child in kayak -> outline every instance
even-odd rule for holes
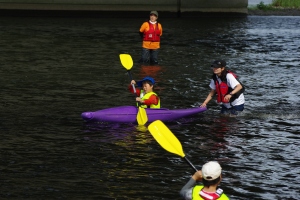
[[[133,81],[132,79],[131,84],[129,87],[130,92],[135,93],[136,93],[136,101],[140,103],[141,107],[146,108],[160,108],[160,99],[156,93],[154,92],[153,91],[153,87],[155,83],[154,79],[151,77],[148,76],[139,81],[136,83],[134,79]],[[136,91],[134,91],[132,84],[138,84],[136,85],[142,89],[136,89]]]
[[[217,200],[215,199],[222,200],[229,200],[229,198],[224,194],[222,189],[218,187],[222,179],[221,172],[222,169],[218,162],[212,161],[210,161],[203,165],[202,170],[200,170],[194,173],[194,174],[182,189],[181,188],[180,195],[186,200]],[[196,185],[197,180],[198,181],[202,181],[203,185]]]

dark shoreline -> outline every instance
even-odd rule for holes
[[[254,9],[248,9],[248,15],[253,16],[300,16],[300,9],[291,9],[285,8],[283,9],[267,10],[266,11],[262,10]]]
[[[144,17],[145,11],[130,11],[132,12],[124,11],[97,11],[75,10],[67,10],[69,11],[61,10],[0,10],[0,16],[11,17],[79,17],[77,18],[86,17],[98,18],[115,17],[123,17],[125,16],[129,18],[134,17],[134,18],[139,17]],[[285,9],[263,10],[248,8],[248,13],[225,13],[195,12],[182,12],[184,13],[176,12],[160,12],[166,17],[192,18],[195,17],[234,17],[257,16],[300,16],[300,9]]]

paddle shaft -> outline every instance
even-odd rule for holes
[[[198,171],[196,167],[185,157],[184,156],[185,161],[197,172]]]
[[[128,54],[120,54],[120,59],[122,64],[124,68],[126,68],[131,82],[133,80],[132,77],[130,70],[131,69],[133,65],[133,61],[130,55]],[[137,117],[137,121],[139,125],[144,125],[148,120],[148,118],[145,109],[141,107],[141,103],[139,102],[137,102],[138,110]],[[135,86],[136,85],[132,84],[133,89],[136,97],[138,97]]]
[[[132,77],[130,70],[127,70],[130,80],[131,82],[133,80]],[[133,83],[132,85],[134,92],[134,94],[138,97],[137,93],[136,92],[135,86]],[[138,107],[142,104],[140,102],[136,102],[138,103]]]
[[[133,80],[132,77],[130,70],[127,71],[129,76],[131,82]],[[133,89],[135,94],[136,94],[136,90],[134,84],[132,84]]]

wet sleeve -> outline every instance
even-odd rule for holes
[[[193,178],[189,178],[191,179],[184,185],[180,191],[180,195],[186,200],[192,200],[192,194],[193,188],[196,184],[196,182]]]

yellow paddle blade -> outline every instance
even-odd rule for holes
[[[133,61],[131,56],[128,54],[122,54],[118,55],[120,56],[121,63],[125,69],[126,68],[128,70],[130,70],[131,69],[133,65]]]
[[[145,109],[141,107],[138,107],[137,119],[138,125],[144,125],[148,120],[147,114]]]
[[[162,121],[158,120],[157,120],[153,122],[147,127],[152,135],[161,146],[166,150],[170,152],[178,155],[182,157],[185,157],[185,155],[183,151],[182,146],[180,142],[169,129],[165,125]]]

